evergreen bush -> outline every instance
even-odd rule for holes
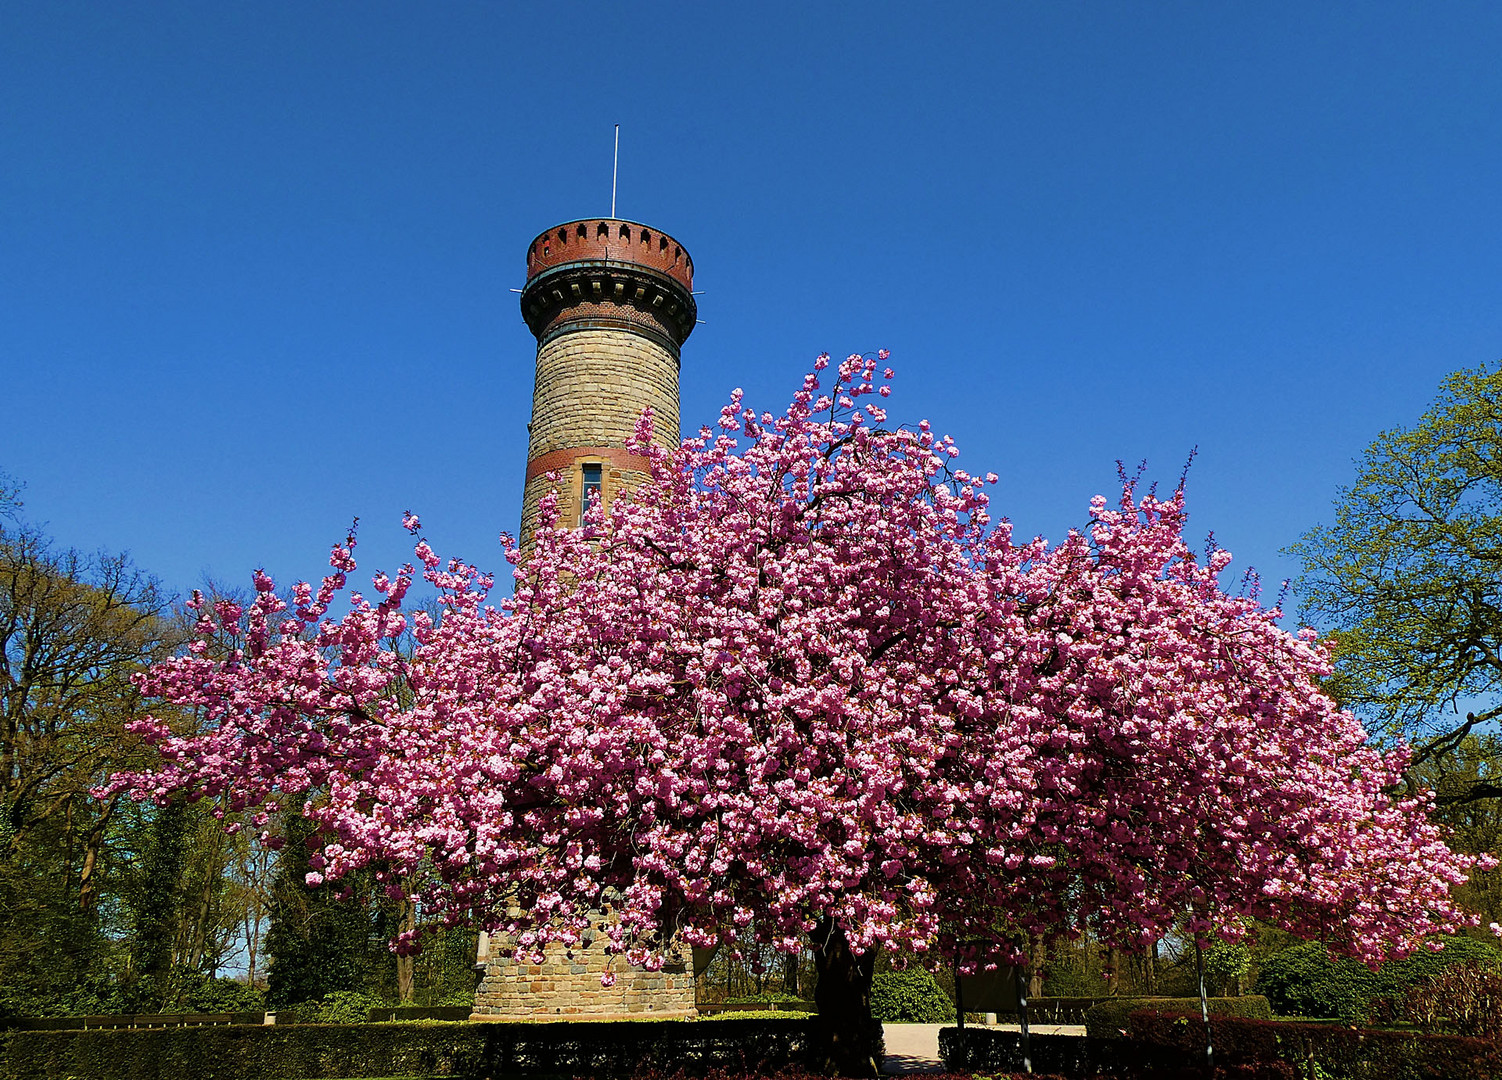
[[[1441,952],[1424,949],[1404,959],[1390,961],[1374,972],[1354,959],[1332,959],[1324,945],[1312,942],[1293,946],[1262,960],[1256,984],[1257,991],[1267,997],[1278,1015],[1339,1019],[1349,1023],[1371,1020],[1374,1010],[1391,1013],[1394,1004],[1404,1001],[1413,987],[1456,963],[1467,962],[1496,965],[1500,955],[1494,946],[1470,938],[1444,937],[1437,940],[1445,945]]]
[[[928,971],[921,969],[912,969],[905,971],[894,971],[877,974],[873,979],[871,991],[872,1016],[877,1020],[889,1022],[896,1021],[927,1023],[949,1023],[955,1020],[954,1004],[938,985]]]
[[[204,979],[187,987],[182,995],[180,1011],[196,1013],[241,1013],[263,1011],[265,1007],[265,995],[260,989],[230,978],[219,977],[214,979]]]
[[[314,1001],[309,1001],[275,1011],[279,1024],[355,1024],[367,1022],[373,1010],[383,1010],[388,1004],[375,996],[360,991],[342,990],[328,993]]]

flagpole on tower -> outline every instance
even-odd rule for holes
[[[619,132],[620,126],[617,122],[614,126],[615,130],[614,139],[615,144],[612,177],[612,195],[611,218],[614,219],[616,214],[616,192],[619,155]]]

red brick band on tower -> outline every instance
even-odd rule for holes
[[[692,258],[674,238],[647,225],[615,219],[587,219],[556,226],[540,234],[527,249],[527,282],[521,296],[521,313],[539,342],[522,519],[522,546],[530,548],[539,502],[550,486],[548,475],[556,472],[561,524],[576,525],[588,492],[597,489],[604,502],[645,478],[645,461],[625,450],[644,408],[653,409],[656,442],[674,448],[679,438],[678,385],[679,350],[696,323]]]

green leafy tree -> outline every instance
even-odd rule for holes
[[[141,705],[131,676],[169,651],[178,640],[158,585],[122,556],[95,556],[56,548],[39,529],[19,523],[18,484],[0,476],[0,1000],[0,1006],[23,1012],[51,1010],[76,997],[85,1007],[107,993],[112,975],[124,967],[120,941],[131,921],[114,890],[132,860],[120,795],[96,801],[90,791],[119,769],[134,764],[138,745],[124,730]]]
[[[149,830],[149,838],[142,869],[143,885],[142,894],[136,908],[131,947],[135,970],[142,978],[161,981],[168,977],[173,960],[174,946],[182,904],[181,887],[188,835],[190,808],[185,804],[171,804],[157,810]]]
[[[115,771],[138,766],[139,743],[125,728],[144,709],[132,677],[185,642],[189,623],[174,614],[158,583],[123,556],[93,555],[57,547],[41,530],[22,521],[21,485],[0,471],[0,1011],[52,1015],[194,1009],[194,1002],[255,1000],[257,994],[215,977],[238,936],[254,940],[264,909],[255,866],[265,860],[251,831],[228,836],[209,803],[161,807],[116,796],[96,800],[91,791]],[[196,718],[184,713],[174,721],[189,729]]]
[[[1502,441],[1502,369],[1494,366],[1458,372],[1444,379],[1439,397],[1415,425],[1382,432],[1361,457],[1355,483],[1339,491],[1333,523],[1312,528],[1292,550],[1304,563],[1298,586],[1306,619],[1335,633],[1337,670],[1328,688],[1343,702],[1414,745],[1412,783],[1436,784],[1440,806],[1502,796],[1502,765],[1497,758],[1472,763],[1464,783],[1451,783],[1463,741],[1502,720]]]
[[[1250,969],[1251,957],[1250,950],[1244,941],[1232,942],[1216,941],[1205,951],[1203,960],[1205,976],[1211,992],[1218,996],[1239,996],[1242,992],[1244,979]]]

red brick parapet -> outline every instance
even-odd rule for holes
[[[617,219],[586,219],[557,226],[540,234],[529,247],[527,261],[527,277],[529,281],[550,268],[577,261],[606,261],[635,264],[655,270],[676,280],[688,291],[692,291],[693,263],[687,252],[670,236],[643,224]]]

